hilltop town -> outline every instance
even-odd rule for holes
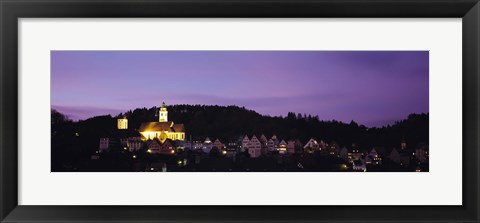
[[[428,167],[429,157],[428,138],[423,142],[416,140],[410,144],[405,134],[397,136],[397,146],[389,146],[380,139],[377,146],[374,141],[368,144],[351,140],[341,140],[342,134],[337,134],[337,139],[327,138],[317,135],[281,134],[277,135],[269,129],[264,133],[255,134],[250,131],[228,136],[212,131],[216,135],[208,135],[198,130],[192,130],[196,135],[189,133],[189,126],[169,119],[169,109],[163,102],[153,116],[144,120],[138,120],[132,112],[120,115],[116,118],[116,129],[105,133],[97,139],[97,145],[95,149],[88,149],[90,154],[81,152],[86,158],[80,163],[67,165],[59,163],[51,167],[61,171],[137,171],[168,172],[172,171],[185,172],[285,172],[335,172],[339,171],[372,172],[392,171],[419,172],[429,171]],[[351,129],[360,129],[367,132],[394,132],[395,126],[378,129],[371,129],[350,122]],[[305,115],[305,118],[290,114],[285,119],[305,120],[310,119],[314,122],[319,118]],[[187,113],[187,109],[177,109],[176,112]],[[84,134],[77,131],[75,137],[80,138]],[[115,125],[111,122],[105,122],[100,125]],[[52,134],[52,142],[55,138],[56,130]],[[132,119],[134,124],[130,124],[129,115]],[[256,133],[263,130],[256,128]],[[381,138],[389,138],[387,134]],[[374,135],[378,133],[364,133]],[[92,136],[87,139],[93,141]],[[348,138],[346,132],[344,137]]]

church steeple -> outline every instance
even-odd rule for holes
[[[168,113],[165,102],[163,102],[159,112],[159,122],[168,122]]]

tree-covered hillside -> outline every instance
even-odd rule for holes
[[[258,136],[265,134],[268,138],[275,134],[281,139],[298,139],[304,143],[312,137],[329,143],[333,141],[342,146],[350,147],[353,143],[362,148],[370,148],[374,146],[389,147],[398,147],[403,138],[411,147],[420,144],[428,144],[428,114],[411,114],[404,120],[400,120],[393,125],[380,128],[368,128],[353,121],[349,123],[343,123],[335,120],[325,121],[319,120],[317,116],[297,114],[291,112],[285,117],[275,117],[265,116],[244,108],[235,106],[176,105],[168,106],[169,120],[186,125],[187,138],[201,140],[208,136],[213,139],[219,138],[223,142],[236,139],[240,136],[246,134],[250,137],[254,134]],[[100,116],[77,122],[72,122],[72,126],[83,134],[92,132],[101,137],[107,136],[116,131],[116,118],[125,115],[129,121],[129,129],[134,130],[139,127],[142,122],[149,121],[157,121],[157,107],[150,108],[139,108],[113,117],[109,116]]]
[[[213,140],[218,138],[224,143],[235,141],[241,136],[247,134],[250,138],[254,133],[258,137],[263,133],[269,138],[275,133],[280,140],[298,139],[304,144],[312,137],[318,140],[322,140],[327,143],[336,142],[340,147],[345,146],[350,149],[353,143],[360,151],[369,151],[372,147],[399,148],[401,141],[405,139],[410,149],[423,144],[428,145],[429,125],[429,119],[428,114],[412,114],[392,125],[379,128],[368,128],[354,122],[344,123],[337,121],[323,121],[314,116],[290,113],[285,117],[276,117],[264,116],[250,110],[235,106],[172,105],[168,107],[168,119],[177,123],[184,123],[188,139],[203,140],[208,136]],[[93,117],[86,120],[76,121],[71,121],[64,115],[52,109],[52,170],[58,170],[69,169],[68,164],[73,168],[81,168],[99,148],[99,138],[104,137],[122,137],[122,134],[134,134],[142,122],[149,121],[157,121],[157,107],[136,109],[113,117],[109,115]],[[129,131],[117,131],[117,117],[127,116],[129,124]]]

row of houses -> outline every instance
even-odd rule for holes
[[[253,158],[257,158],[263,155],[270,153],[278,152],[280,154],[291,154],[296,153],[296,148],[301,147],[301,143],[297,140],[298,141],[290,141],[280,140],[274,135],[268,140],[263,134],[258,138],[255,134],[250,138],[246,135],[238,138],[238,140],[229,142],[224,144],[218,139],[212,142],[208,136],[204,141],[196,141],[190,142],[186,141],[182,142],[179,142],[182,147],[186,149],[199,150],[208,153],[214,148],[222,151],[225,155],[229,156],[233,156],[241,152],[246,152]]]
[[[427,146],[419,146],[413,150],[404,148],[399,149],[393,148],[389,150],[382,148],[373,148],[368,152],[363,152],[354,149],[350,151],[345,148],[342,148],[339,154],[339,157],[348,162],[352,164],[353,170],[358,171],[366,171],[367,166],[372,165],[370,166],[382,165],[386,161],[398,165],[407,167],[411,165],[417,166],[421,164],[428,163],[429,157],[429,151]],[[419,172],[422,170],[418,167],[415,171]]]
[[[132,136],[134,137],[114,138],[110,137],[100,138],[99,149],[100,152],[108,150],[112,148],[118,147],[122,147],[126,148],[131,151],[136,151],[141,149],[144,148],[144,141],[142,141],[140,136]]]
[[[247,152],[251,158],[257,158],[263,155],[274,154],[272,153],[283,155],[301,153],[317,153],[339,158],[352,164],[353,168],[359,170],[365,169],[366,165],[381,165],[383,159],[387,158],[389,161],[403,165],[409,165],[413,158],[417,161],[423,163],[428,162],[428,146],[421,146],[414,149],[407,148],[405,140],[401,142],[400,149],[393,148],[387,149],[381,147],[373,148],[367,152],[361,151],[354,145],[349,148],[344,147],[340,148],[335,142],[328,144],[323,141],[318,141],[312,137],[304,146],[299,140],[289,140],[287,141],[279,139],[274,135],[269,139],[262,134],[259,138],[254,134],[251,138],[246,135],[225,144],[218,139],[212,141],[208,136],[202,141],[184,141],[167,139],[163,142],[158,139],[148,140],[142,140],[140,136],[126,137],[117,139],[113,138],[101,138],[99,148],[100,152],[113,147],[122,147],[133,152],[142,149],[147,149],[147,152],[154,154],[174,154],[178,150],[188,150],[201,151],[205,153],[209,153],[214,149],[228,157],[234,157],[239,153]]]

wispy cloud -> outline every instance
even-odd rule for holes
[[[95,116],[108,115],[116,115],[123,112],[126,112],[119,109],[105,108],[96,107],[82,106],[60,106],[52,105],[52,108],[65,115],[69,118],[73,120],[77,120],[90,118]]]
[[[359,123],[374,123],[394,117],[403,118],[409,113],[428,112],[429,55],[428,51],[52,51],[52,63],[51,100],[54,105],[68,107],[65,111],[74,119],[83,118],[87,115],[115,114],[133,108],[159,106],[163,100],[169,104],[209,104],[245,106],[262,114],[275,115],[285,115],[290,111],[315,115],[328,119],[345,120],[354,120]]]

